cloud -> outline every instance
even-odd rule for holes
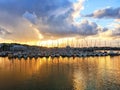
[[[120,7],[116,8],[108,7],[110,8],[100,9],[102,10],[97,10],[95,11],[91,14],[86,15],[86,17],[90,17],[99,18],[109,18],[116,19],[120,19]]]
[[[120,39],[120,24],[119,24],[116,26],[115,27],[112,31],[112,37],[119,37]]]
[[[47,0],[6,0],[2,3],[1,1],[0,6],[0,10],[3,10],[9,12],[9,13],[13,13],[18,15],[22,15],[25,11],[32,12],[36,13],[37,15],[42,17],[47,16],[48,16],[49,12],[52,11],[53,11],[57,9],[62,7],[66,8],[71,6],[73,4],[68,0],[51,0],[53,1]]]
[[[81,21],[81,22],[78,27],[78,32],[76,33],[80,33],[78,34],[86,36],[92,35],[96,35],[98,32],[99,31],[98,26],[96,23],[85,20]]]
[[[65,33],[59,29],[60,26],[61,28],[63,24],[65,24],[66,19],[70,14],[72,10],[71,9],[72,3],[68,0],[51,0],[53,1],[47,0],[12,0],[7,0],[3,2],[1,0],[0,5],[0,25],[7,27],[12,33],[11,36],[7,37],[9,36],[5,37],[9,39],[24,41],[26,40],[30,41],[34,39],[35,40],[39,40],[39,36],[43,33],[45,34],[42,35],[48,35],[45,33],[51,33],[53,32],[53,34],[59,32]],[[53,27],[49,29],[49,30],[53,28],[55,26],[56,30],[54,29],[55,33],[52,29],[51,31],[44,33],[43,29],[44,28],[46,28],[47,31],[47,26]],[[33,26],[33,27],[30,27],[30,25]],[[63,11],[62,13],[59,11]],[[37,27],[34,27],[35,25]],[[42,33],[38,32],[40,31]],[[50,14],[53,13],[52,15]],[[48,36],[43,36],[46,37]],[[24,16],[24,20],[23,18]]]
[[[4,28],[0,26],[0,35],[3,36],[11,34],[11,33]]]
[[[45,40],[48,39],[52,39],[68,37],[72,37],[83,36],[83,37],[92,36],[98,35],[101,29],[101,32],[105,32],[109,30],[110,29],[104,28],[100,28],[95,22],[91,22],[87,20],[82,20],[78,23],[76,24],[74,20],[75,19],[79,17],[80,17],[80,13],[84,8],[84,6],[83,5],[85,0],[0,0],[0,26],[4,27],[4,29],[11,33],[7,35],[7,34],[4,35],[4,39],[8,40],[9,39],[15,41],[27,42],[36,41],[40,41],[41,39]],[[113,11],[116,10],[118,9],[113,9]],[[5,32],[3,29],[2,33]],[[108,12],[109,11],[104,10],[104,11]],[[102,16],[102,14],[100,18],[104,17]],[[115,15],[113,13],[113,15],[111,17]],[[88,15],[87,15],[87,16],[91,17]]]
[[[27,42],[38,41],[39,39],[39,31],[35,30],[34,26],[32,26],[32,24],[25,19],[21,17],[12,15],[7,12],[3,11],[5,12],[0,12],[0,38],[3,38],[5,40],[12,40],[16,42]],[[5,16],[2,16],[3,15]]]
[[[28,12],[26,12],[23,14],[23,18],[24,17],[29,20],[33,23],[35,24],[37,20],[37,17],[35,13],[32,13],[32,14]]]
[[[49,20],[49,18],[43,19],[39,18],[35,19],[38,21],[36,21],[37,23],[35,24],[36,28],[38,28],[40,32],[44,37],[45,39],[49,39],[47,38],[51,39],[65,37],[80,36],[86,36],[95,35],[97,34],[99,29],[98,30],[98,25],[96,23],[87,21],[88,20],[83,20],[78,24],[73,24],[72,22],[68,22],[70,21],[66,18],[67,19],[63,19],[63,17],[61,16],[57,17],[53,17],[52,20]],[[28,20],[28,18],[26,19],[32,23],[31,21],[32,21],[30,17]],[[33,16],[32,14],[31,16]],[[26,18],[25,16],[24,18]]]
[[[21,23],[15,26],[16,27],[11,27],[10,30],[12,31],[11,35],[9,35],[5,38],[10,39],[12,39],[14,41],[19,42],[17,41],[22,42],[32,42],[39,41],[39,34],[40,36],[39,31],[36,30],[34,26],[30,25],[32,24],[27,21],[23,19],[22,19],[18,22]]]
[[[79,17],[80,17],[80,10],[81,12],[84,8],[83,3],[86,1],[84,0],[76,0],[76,1],[73,5],[73,11],[72,15],[73,19],[75,19]]]
[[[119,38],[120,38],[120,25],[117,23],[112,24],[110,25],[114,25],[114,27],[110,29],[111,28],[103,28],[101,32],[100,31],[99,36],[108,37],[112,39]]]

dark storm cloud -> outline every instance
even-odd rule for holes
[[[99,18],[107,18],[120,19],[120,7],[116,8],[109,7],[111,8],[100,9],[102,10],[97,10],[95,11],[91,14],[86,15],[86,17],[90,17]]]

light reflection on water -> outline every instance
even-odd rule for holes
[[[44,58],[35,60],[35,59],[29,60],[31,59],[23,60],[25,59],[17,60],[19,59],[10,60],[7,58],[0,58],[0,90],[120,90],[120,56],[112,57],[106,56],[108,57],[98,57],[78,58],[53,58],[55,59],[49,58]]]

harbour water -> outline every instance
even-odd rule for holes
[[[29,59],[20,59],[22,60],[16,59],[10,60],[7,58],[0,58],[0,90],[120,90],[120,56],[110,57],[111,56],[107,56],[103,57],[96,57],[76,58],[72,58],[74,57],[68,58],[61,58],[63,57],[57,58],[47,58]]]

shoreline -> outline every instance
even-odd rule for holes
[[[1,45],[0,50],[0,57],[16,58],[35,58],[48,57],[46,58],[50,57],[54,57],[52,58],[57,57],[88,57],[92,56],[90,57],[99,56],[119,56],[120,54],[120,47],[81,47],[83,48],[77,47],[72,47],[68,46],[60,48],[61,47],[55,47],[51,48],[36,46],[32,46],[17,44],[0,44]]]

